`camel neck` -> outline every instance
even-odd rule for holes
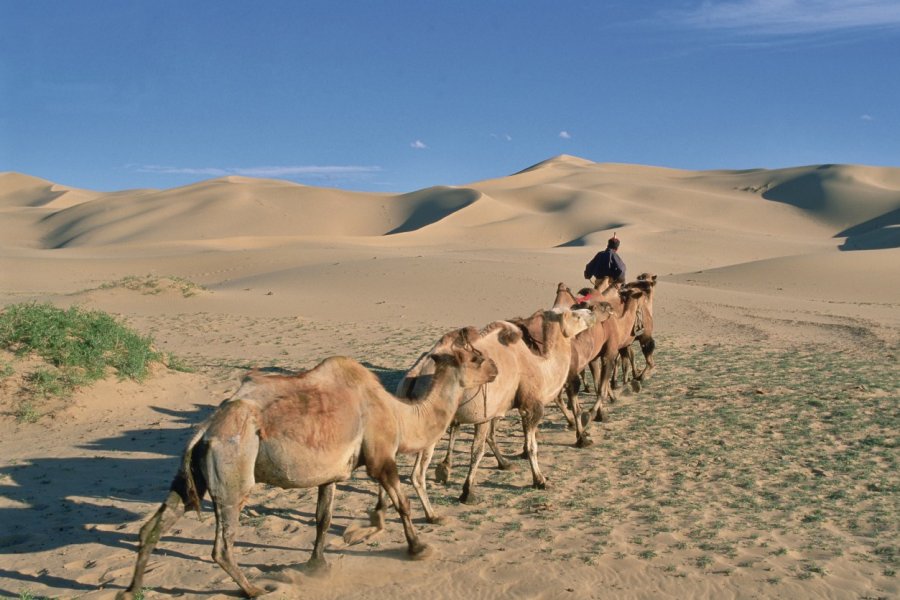
[[[437,441],[452,421],[464,391],[460,379],[458,370],[444,365],[438,365],[433,377],[432,384],[428,392],[420,401],[410,402],[401,402],[398,408],[398,424],[401,429],[401,452],[417,451]]]

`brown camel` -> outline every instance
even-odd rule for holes
[[[629,346],[634,340],[634,327],[637,311],[642,307],[646,297],[646,291],[639,287],[622,290],[623,302],[620,309],[615,309],[611,318],[606,319],[603,323],[606,335],[606,339],[599,353],[589,364],[593,376],[598,388],[595,402],[591,410],[586,413],[582,411],[576,395],[574,409],[576,425],[577,446],[586,447],[592,444],[588,434],[588,424],[596,418],[602,419],[604,399],[616,401],[611,389],[611,380],[615,366],[615,362],[620,350]]]
[[[579,302],[573,293],[572,293],[570,288],[566,286],[563,282],[559,282],[557,289],[557,293],[551,308],[571,308]]]
[[[581,375],[590,363],[600,354],[606,343],[610,329],[603,326],[613,313],[613,307],[608,302],[601,302],[597,304],[590,305],[590,309],[595,315],[595,323],[571,339],[572,350],[567,380],[564,389],[574,416],[578,402],[578,394],[581,381]],[[574,430],[579,431],[579,424],[576,418],[565,415]],[[579,444],[583,442],[582,436],[578,436],[576,440]]]
[[[266,592],[248,581],[236,563],[232,552],[240,510],[255,482],[286,488],[318,487],[316,538],[309,565],[312,569],[325,567],[324,549],[326,533],[330,525],[335,482],[348,479],[354,469],[365,464],[368,475],[380,483],[401,516],[411,558],[424,558],[430,548],[420,541],[411,521],[409,502],[399,483],[395,454],[435,444],[454,415],[466,389],[476,388],[493,380],[498,372],[494,362],[472,347],[467,330],[461,330],[450,351],[430,356],[436,367],[431,389],[424,399],[414,405],[387,393],[372,373],[351,358],[330,357],[311,370],[294,376],[248,374],[235,394],[220,405],[190,440],[166,501],[141,529],[139,552],[131,585],[117,597],[130,600],[142,587],[145,568],[156,543],[189,507],[199,510],[202,497],[209,491],[216,514],[216,534],[213,557],[250,598]]]
[[[631,344],[627,349],[625,354],[631,369],[633,379],[636,383],[649,380],[655,367],[653,356],[656,344],[653,335],[654,326],[653,313],[653,298],[658,276],[648,273],[643,273],[637,277],[637,281],[629,283],[626,287],[639,288],[646,292],[646,296],[642,317],[642,327],[640,332],[636,332],[636,340],[639,344],[645,360],[645,366],[639,374],[635,367],[634,353]],[[624,385],[626,368],[623,360],[623,383]]]

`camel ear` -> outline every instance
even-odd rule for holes
[[[561,281],[558,285],[557,289],[557,293],[560,293],[568,290],[568,287],[562,282]]]
[[[456,339],[453,344],[454,346],[463,347],[470,345],[477,341],[480,337],[478,330],[472,326],[468,326],[458,330]]]
[[[644,295],[644,291],[642,289],[638,288],[633,288],[629,290],[629,296],[634,299],[640,298]]]
[[[431,354],[430,357],[434,362],[438,366],[455,366],[459,364],[457,357],[452,353],[447,353],[441,352]]]

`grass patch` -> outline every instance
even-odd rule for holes
[[[119,377],[140,381],[147,377],[151,363],[163,361],[163,355],[155,350],[149,337],[140,335],[106,313],[74,307],[64,310],[48,304],[27,303],[7,306],[0,314],[0,348],[8,350],[19,356],[37,355],[47,363],[24,375],[24,381],[28,397],[22,399],[16,412],[17,419],[25,422],[36,420],[38,415],[34,402],[39,399],[66,396],[79,386],[90,384],[114,371]]]

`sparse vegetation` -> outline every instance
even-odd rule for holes
[[[154,295],[162,293],[167,290],[172,290],[179,293],[186,298],[193,297],[206,289],[201,286],[184,278],[173,276],[160,276],[149,274],[144,276],[129,275],[118,280],[101,285],[99,289],[107,289],[120,288],[138,292],[145,295]]]

